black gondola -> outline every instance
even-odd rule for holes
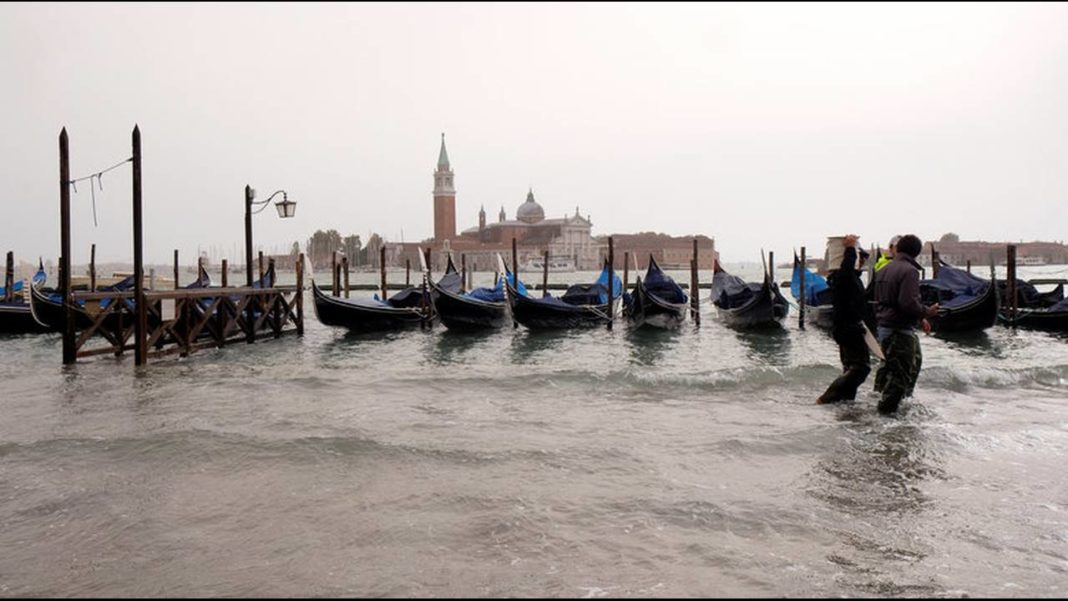
[[[494,287],[483,287],[461,294],[460,280],[461,276],[456,271],[450,255],[445,276],[438,282],[430,281],[430,297],[434,312],[443,325],[451,330],[472,331],[502,328],[510,323],[508,315],[507,297],[504,287],[504,278],[498,277]]]
[[[673,279],[664,273],[651,254],[645,278],[637,276],[633,293],[623,296],[623,314],[632,328],[647,326],[664,329],[676,328],[684,321],[688,310],[689,297]]]
[[[717,314],[724,323],[738,329],[782,328],[782,323],[789,311],[789,304],[779,291],[778,287],[766,272],[762,283],[746,282],[741,278],[730,274],[723,270],[717,259],[714,264],[711,300],[717,308]]]
[[[360,333],[396,330],[428,324],[434,319],[435,315],[429,293],[424,295],[421,287],[410,286],[401,290],[384,301],[380,300],[376,294],[374,298],[340,298],[323,292],[313,280],[312,285],[316,316],[323,325],[348,328],[351,332]],[[460,275],[456,271],[450,260],[450,265],[441,279],[436,283],[445,289],[458,291],[460,286]]]
[[[44,288],[39,286],[32,286],[30,290],[30,303],[31,311],[35,320],[50,331],[63,332],[65,323],[64,308],[61,294],[57,290]],[[92,326],[95,320],[93,316],[87,311],[84,300],[72,306],[76,330],[83,330]],[[98,287],[98,292],[121,291],[129,290],[134,284],[134,276],[130,275],[114,285]],[[116,331],[120,313],[111,313],[106,317],[102,327],[109,331]],[[110,298],[100,301],[100,308],[107,308]],[[123,299],[131,311],[134,305],[132,299]]]
[[[609,267],[606,260],[603,270],[596,281],[590,284],[578,284],[570,286],[561,297],[553,297],[547,293],[541,298],[524,295],[516,291],[511,280],[506,282],[508,299],[514,320],[532,330],[549,329],[562,329],[588,327],[606,324],[610,319],[608,301],[608,275]],[[622,292],[622,282],[618,276],[614,275],[612,288],[613,298],[618,299]]]
[[[39,262],[39,268],[28,287],[21,281],[16,282],[12,287],[12,299],[8,301],[0,301],[0,333],[38,333],[49,332],[48,328],[36,321],[33,316],[29,300],[29,293],[27,289],[36,286],[43,286],[47,277],[43,267],[43,262]],[[0,286],[0,299],[4,297],[6,290]]]
[[[999,320],[1006,325],[1053,332],[1068,332],[1068,299],[1052,307],[1046,308],[1019,308],[1014,320],[1009,313],[1002,311],[999,315]]]
[[[939,271],[935,279],[921,280],[920,287],[922,301],[926,306],[938,302],[940,307],[939,315],[928,319],[934,332],[953,332],[980,331],[996,324],[999,307],[997,287],[988,281],[939,260]]]

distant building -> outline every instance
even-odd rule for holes
[[[1004,265],[1007,260],[1007,246],[1010,242],[961,241],[956,234],[949,233],[944,235],[937,241],[932,244],[942,260],[953,265],[964,266],[969,262],[979,265],[989,265],[992,256],[995,265]],[[1017,264],[1039,265],[1044,264],[1068,264],[1068,245],[1059,242],[1033,241],[1016,243]],[[932,241],[924,244],[923,250],[917,260],[922,266],[930,266]]]
[[[565,214],[559,218],[546,218],[546,211],[537,201],[531,188],[516,210],[514,219],[508,219],[505,206],[501,205],[496,221],[489,222],[484,206],[480,207],[477,225],[456,233],[454,172],[450,165],[443,135],[434,177],[433,202],[434,238],[417,243],[386,244],[386,264],[404,265],[407,260],[415,269],[419,264],[419,249],[431,249],[432,269],[440,272],[445,266],[450,251],[458,268],[461,253],[469,269],[492,272],[498,268],[496,258],[498,254],[506,261],[511,261],[512,239],[516,239],[519,264],[540,263],[548,250],[551,265],[566,265],[576,270],[600,270],[607,255],[607,236],[592,237],[592,221],[589,215],[583,216],[576,205],[574,214]],[[620,234],[613,237],[616,268],[622,268],[624,251],[633,251],[643,269],[651,252],[664,269],[688,269],[693,253],[693,237],[676,237],[649,232],[638,234]],[[699,269],[711,269],[717,255],[714,240],[705,236],[697,236],[699,249]]]

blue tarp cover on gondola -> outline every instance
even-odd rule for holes
[[[466,296],[478,300],[486,302],[505,302],[504,279],[499,277],[495,287],[483,287],[477,288],[467,293]],[[523,296],[530,296],[526,284],[520,280],[518,290],[519,294]],[[507,276],[509,282],[514,288],[516,280],[513,274],[509,272]]]
[[[832,301],[828,282],[824,277],[804,267],[805,279],[805,304],[809,306],[817,306],[831,303]],[[802,267],[799,262],[795,262],[791,283],[791,292],[795,299],[800,299],[800,280]]]
[[[922,300],[926,304],[939,303],[941,307],[949,309],[969,303],[985,293],[990,285],[990,282],[965,271],[940,262],[938,276],[933,279],[922,280],[920,283]]]
[[[763,288],[763,283],[747,283],[741,278],[723,271],[714,274],[712,284],[712,300],[715,305],[724,309],[732,309],[745,305]]]
[[[570,286],[560,298],[563,302],[573,305],[599,305],[608,303],[608,266],[606,265],[602,270],[597,280],[592,284],[579,284]],[[613,298],[618,298],[622,293],[622,280],[613,272]]]
[[[677,283],[663,272],[652,258],[643,283],[647,292],[669,303],[684,303],[688,302],[688,296]]]

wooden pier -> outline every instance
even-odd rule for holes
[[[277,286],[273,259],[266,273],[271,278],[265,281],[261,253],[260,258],[261,287],[227,287],[225,267],[222,287],[177,288],[177,250],[175,254],[175,290],[145,290],[142,236],[141,149],[139,128],[135,126],[132,136],[133,192],[134,289],[106,291],[74,291],[71,286],[70,259],[70,187],[68,135],[64,127],[60,135],[61,243],[59,292],[63,299],[64,328],[63,337],[63,364],[72,364],[79,358],[105,354],[121,355],[133,350],[136,366],[144,365],[149,359],[173,355],[186,356],[197,350],[239,341],[249,343],[264,337],[277,338],[289,332],[303,336],[303,277],[304,255],[299,256],[295,264],[296,284],[289,286]],[[247,256],[248,271],[251,275],[251,259]],[[90,276],[95,281],[95,268]]]

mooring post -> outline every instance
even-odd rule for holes
[[[342,265],[344,280],[344,297],[349,299],[350,295],[350,277],[349,262],[347,254],[342,256]]]
[[[135,365],[140,366],[147,363],[147,303],[144,294],[143,237],[142,194],[142,172],[141,139],[139,128],[136,124],[132,134],[133,160],[133,203],[135,306],[136,311],[135,328]]]
[[[91,256],[89,269],[90,281],[90,291],[95,293],[96,289],[96,279],[95,256],[95,242],[91,246]]]
[[[246,184],[245,191],[245,256],[246,278],[246,286],[251,288],[253,284],[252,243],[252,224],[251,220],[252,214],[251,210],[253,197],[253,192],[250,186]],[[251,318],[252,312],[250,307],[248,314]]]
[[[336,250],[331,252],[331,294],[334,296],[339,296],[338,271],[337,264],[338,266],[337,256],[338,252]]]
[[[547,249],[543,254],[543,281],[542,285],[543,297],[549,296],[548,287],[549,258],[549,252]]]
[[[205,270],[203,266],[204,262],[204,256],[198,256],[197,261],[197,266],[196,277],[194,281],[199,281],[202,274]]]
[[[800,298],[798,299],[799,307],[799,329],[804,330],[805,328],[804,320],[805,314],[805,285],[806,263],[806,247],[802,246],[800,250],[800,263],[801,267],[799,277]]]
[[[179,289],[179,253],[178,249],[175,249],[173,255],[173,275],[174,289]]]
[[[966,269],[968,273],[972,273],[971,272],[972,263],[970,259],[966,261]]]
[[[935,248],[934,244],[931,242],[931,256],[932,274],[932,278],[937,278],[939,273],[939,254]]]
[[[630,255],[629,251],[624,251],[624,258],[623,289],[625,292],[628,287],[629,283],[629,265]]]
[[[410,258],[406,258],[405,263],[406,261],[406,273],[405,288],[410,287],[410,279],[411,263]]]
[[[614,251],[613,236],[608,236],[608,279],[607,283],[608,293],[608,302],[607,306],[608,314],[608,318],[607,329],[612,331],[614,323],[614,315],[613,311],[614,305]]]
[[[512,239],[512,252],[513,274],[515,285],[515,289],[518,296],[520,283],[519,277],[518,266],[517,240],[514,236]],[[518,322],[513,318],[513,328],[518,329]]]
[[[228,286],[228,263],[227,259],[222,259],[221,264],[221,286],[225,288]]]
[[[693,256],[691,260],[691,301],[693,317],[696,326],[700,326],[700,299],[698,271],[699,265],[698,240],[694,237],[693,244]]]
[[[380,265],[381,287],[381,298],[384,303],[387,299],[386,263],[385,265],[386,249],[385,244],[382,244],[380,248]]]
[[[14,260],[13,251],[8,251],[6,255],[6,263],[4,285],[4,295],[3,299],[5,302],[9,302],[13,299],[14,275]]]
[[[60,163],[60,176],[61,248],[59,261],[60,283],[60,292],[63,298],[64,314],[64,325],[62,351],[64,365],[74,363],[76,359],[75,338],[72,299],[70,261],[70,195],[69,150],[68,136],[64,126],[59,137]]]
[[[304,286],[303,277],[304,269],[304,254],[300,253],[295,267],[296,275],[296,292],[295,299],[297,323],[296,322],[297,335],[302,337],[304,332],[303,323],[303,308]]]
[[[277,302],[273,296],[278,293],[272,293],[270,300],[272,308],[271,313],[271,320],[273,323],[274,337],[278,339],[281,335],[281,304]],[[271,275],[270,280],[271,283],[270,288],[275,288],[277,284],[276,262],[274,257],[268,258],[268,273]]]
[[[768,275],[770,280],[774,286],[779,287],[775,280],[774,252],[769,250],[768,255]]]
[[[466,257],[465,253],[461,253],[461,286],[460,290],[461,294],[466,293],[467,285],[467,278]]]
[[[1010,243],[1007,247],[1007,289],[1011,323],[1015,328],[1018,308],[1018,297],[1016,279],[1016,256],[1017,246]]]
[[[264,266],[264,255],[262,250],[258,252],[258,272],[261,283],[261,288],[266,287],[266,284],[264,280],[265,275]]]

